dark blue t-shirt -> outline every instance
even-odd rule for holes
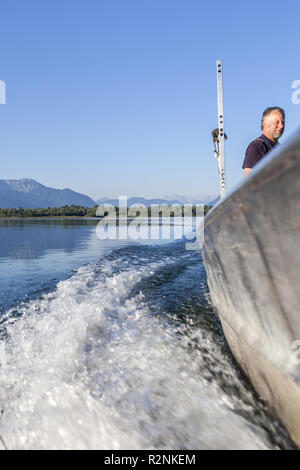
[[[244,162],[242,167],[243,169],[248,168],[253,168],[272,148],[277,145],[277,142],[274,142],[268,138],[263,134],[262,135],[250,143],[246,151]]]

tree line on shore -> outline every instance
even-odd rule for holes
[[[0,208],[0,218],[23,218],[46,217],[102,217],[107,215],[110,216],[114,215],[119,218],[119,207],[110,206],[110,208],[105,207],[105,205],[100,206],[96,205],[92,208],[83,206],[73,205],[69,206],[65,205],[60,207],[47,208],[27,209],[22,207],[5,209]],[[184,206],[176,206],[176,210],[172,209],[174,206],[162,205],[158,207],[149,207],[145,208],[133,207],[127,208],[127,213],[128,217],[136,217],[145,215],[149,217],[154,215],[153,211],[155,212],[155,216],[166,216],[170,215],[171,217],[183,215],[185,208]],[[195,204],[192,208],[192,216],[196,216],[197,208],[202,207],[201,205],[196,206]],[[204,216],[211,208],[211,206],[205,206],[204,205]]]

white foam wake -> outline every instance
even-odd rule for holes
[[[267,448],[269,444],[264,432],[233,412],[233,404],[216,386],[208,383],[199,373],[202,358],[199,351],[190,351],[186,343],[186,338],[171,326],[167,327],[159,318],[151,315],[142,293],[130,298],[130,291],[141,279],[151,275],[160,266],[173,260],[164,260],[142,265],[129,265],[125,271],[116,272],[118,260],[106,262],[99,266],[95,263],[82,268],[71,278],[58,284],[56,290],[40,299],[21,305],[17,312],[22,316],[17,319],[8,311],[5,324],[8,337],[0,343],[0,379],[2,386],[0,400],[0,434],[8,449],[194,449]],[[214,354],[221,354],[207,337],[207,345]]]

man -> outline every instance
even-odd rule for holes
[[[272,148],[278,144],[278,139],[283,135],[285,124],[285,113],[283,109],[279,107],[269,107],[263,112],[261,126],[263,133],[262,135],[250,143],[246,151],[243,167],[244,171],[244,176],[246,176],[252,169]]]

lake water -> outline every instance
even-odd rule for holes
[[[0,448],[19,449],[263,449],[290,448],[291,444],[283,428],[268,413],[236,366],[225,341],[220,324],[211,307],[202,257],[199,250],[187,251],[184,240],[161,239],[137,241],[98,239],[96,230],[97,219],[34,219],[0,220],[0,411]]]

